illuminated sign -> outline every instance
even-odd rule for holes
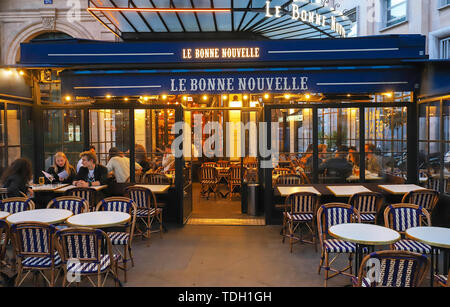
[[[245,48],[208,48],[182,49],[182,55],[183,59],[235,59],[256,58],[260,57],[260,47],[250,48]]]
[[[283,8],[287,6],[272,6],[271,1],[266,1],[266,18],[279,18],[287,14],[290,14],[292,20],[299,20],[310,25],[318,27],[330,27],[332,31],[336,32],[338,34],[342,37],[348,37],[344,27],[337,21],[337,16],[327,16],[317,13],[318,10],[307,10],[303,9],[295,3],[305,3],[305,1],[293,0],[290,6],[290,11]]]

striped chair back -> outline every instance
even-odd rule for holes
[[[435,190],[419,190],[415,191],[412,191],[408,193],[403,197],[402,202],[403,203],[408,203],[418,205],[426,209],[428,212],[432,212],[434,208],[439,200],[439,197],[440,193]]]
[[[381,207],[384,202],[384,198],[381,194],[372,192],[363,192],[361,193],[357,193],[352,196],[349,201],[349,204],[358,210],[360,214],[376,214]]]
[[[3,211],[8,212],[12,214],[24,211],[30,210],[34,210],[35,206],[34,202],[31,199],[23,197],[16,197],[12,198],[7,198],[3,200],[1,200],[0,205],[0,211]]]
[[[6,248],[8,244],[9,238],[9,228],[8,223],[4,220],[0,220],[0,263],[2,262],[5,256],[6,252]]]
[[[73,188],[66,191],[66,196],[74,196],[83,199],[88,202],[90,208],[94,208],[95,206],[95,202],[96,190],[92,188],[80,188],[76,187],[78,188]]]
[[[437,177],[429,177],[426,183],[426,188],[432,190],[436,191],[440,191],[440,187],[441,179]],[[443,181],[444,191],[442,192],[446,193],[450,191],[450,182],[449,178],[445,178],[441,181]]]
[[[295,186],[303,184],[303,182],[302,177],[298,175],[289,174],[285,174],[279,176],[276,181],[276,185],[285,186]]]
[[[145,175],[145,179],[144,180],[146,184],[157,185],[170,185],[171,183],[170,179],[164,174],[153,173],[149,173]]]
[[[210,165],[205,165],[206,163],[201,167],[201,181],[209,181],[213,180],[213,181],[217,179],[217,171],[215,167]]]
[[[54,257],[53,236],[56,230],[54,226],[49,224],[33,222],[25,222],[12,225],[10,231],[14,248],[18,257],[23,258],[32,256],[45,257],[47,256]]]
[[[95,262],[100,263],[102,242],[105,240],[111,244],[110,240],[102,230],[89,228],[68,228],[56,232],[55,236],[55,240],[61,255],[63,263],[67,264],[68,260],[75,259],[81,262]]]
[[[176,173],[175,168],[171,168],[166,172],[164,173],[170,175],[175,176],[175,171]]]
[[[108,211],[121,212],[125,213],[132,214],[133,208],[133,206],[136,206],[133,201],[129,198],[123,197],[110,197],[102,200],[98,203],[97,207],[97,211]]]
[[[384,216],[385,226],[401,233],[404,233],[407,229],[415,227],[421,227],[423,218],[425,218],[429,226],[430,224],[430,216],[426,209],[417,205],[411,204],[406,204],[402,203],[400,204],[396,204],[390,205],[386,208],[384,212]]]
[[[329,228],[336,225],[347,223],[360,222],[360,215],[358,211],[352,206],[348,204],[342,203],[329,203],[321,206],[320,207],[317,212],[317,222],[319,234],[319,237],[322,243],[327,236]]]
[[[216,167],[218,166],[217,163],[213,162],[205,162],[201,165],[207,167]]]
[[[272,176],[282,175],[289,174],[293,174],[293,171],[291,169],[287,168],[274,168],[272,172]]]
[[[430,260],[424,255],[406,251],[378,251],[366,256],[362,261],[358,279],[358,286],[371,287],[416,287],[420,286],[430,265]],[[372,269],[373,265],[372,264],[368,265],[368,261],[373,263],[374,258],[378,264],[379,262],[379,270],[371,280],[366,276],[370,275],[368,271]]]
[[[62,196],[64,197],[59,197],[52,200],[48,203],[47,208],[63,209],[71,211],[75,215],[87,212],[89,212],[89,205],[87,201],[79,197],[73,196]]]
[[[319,195],[314,193],[306,192],[300,192],[296,193],[290,195],[286,200],[286,205],[287,203],[286,209],[289,205],[291,215],[298,214],[303,214],[303,213],[316,215],[317,207],[319,203]]]
[[[241,183],[241,166],[239,165],[232,165],[230,169],[230,183],[234,185],[240,185]]]
[[[2,200],[8,198],[8,195],[7,188],[0,188],[0,200]]]
[[[144,208],[149,209],[158,207],[157,206],[156,199],[154,193],[148,189],[141,187],[131,186],[126,189],[128,197],[129,198],[135,203],[137,208]]]

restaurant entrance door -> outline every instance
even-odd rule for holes
[[[261,120],[261,109],[256,107],[242,107],[242,102],[237,99],[240,95],[229,95],[231,101],[228,103],[229,107],[187,107],[184,111],[185,124],[190,127],[190,133],[185,135],[184,142],[191,145],[185,147],[184,155],[186,162],[191,168],[193,187],[193,202],[191,219],[188,224],[203,224],[244,225],[253,221],[263,214],[262,206],[257,203],[249,203],[249,184],[254,186],[259,184],[258,149],[258,124]],[[255,191],[257,196],[259,191]]]

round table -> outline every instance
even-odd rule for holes
[[[103,228],[117,226],[128,222],[131,218],[130,214],[121,212],[109,211],[99,211],[95,212],[91,212],[79,214],[71,217],[67,219],[66,223],[72,226],[86,227],[99,228]]]
[[[9,212],[1,211],[0,212],[0,219],[4,219],[10,215],[10,214]]]
[[[55,224],[63,222],[74,214],[71,211],[62,209],[37,209],[35,210],[31,210],[19,212],[11,215],[6,218],[7,222],[11,224],[15,224],[23,222],[38,222],[51,224]]]
[[[341,224],[333,226],[329,228],[329,234],[334,237],[343,240],[351,242],[356,244],[355,262],[355,275],[358,276],[359,268],[362,261],[362,248],[366,246],[388,245],[394,243],[402,237],[397,231],[384,227],[372,224],[356,223],[349,223],[347,224]]]
[[[433,286],[433,281],[435,270],[433,270],[434,266],[434,255],[438,256],[438,249],[444,252],[443,274],[448,274],[450,267],[450,228],[436,227],[415,227],[406,230],[406,236],[411,239],[427,244],[431,246],[433,250],[431,256],[431,267],[430,271],[431,277],[431,286]]]

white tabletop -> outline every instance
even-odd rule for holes
[[[72,185],[69,185],[62,187],[54,191],[58,193],[63,193],[69,190],[70,189],[77,188],[76,186]],[[107,188],[109,186],[105,185],[101,185],[103,186],[94,186],[88,187],[94,189],[97,191],[99,191]]]
[[[378,174],[368,173],[366,172],[365,176],[365,180],[370,181],[381,180],[384,178],[377,175]],[[360,176],[352,175],[346,179],[348,180],[346,181],[356,181],[360,179]]]
[[[422,190],[426,189],[422,187],[417,185],[409,184],[401,184],[399,185],[379,185],[379,187],[393,194],[404,194],[408,193],[412,191],[418,190]]]
[[[412,239],[437,247],[448,249],[450,249],[450,228],[434,227],[415,227],[406,230],[406,236]]]
[[[167,192],[170,187],[170,185],[149,185],[142,184],[138,185],[133,185],[136,187],[141,187],[146,188],[150,190],[155,194],[162,194]]]
[[[346,224],[341,224],[330,227],[329,234],[339,239],[355,243],[367,245],[386,245],[394,243],[400,239],[401,237],[398,232],[388,228],[372,224],[352,223]]]
[[[10,215],[10,214],[9,212],[1,211],[0,212],[0,219],[4,219]]]
[[[11,215],[6,218],[8,223],[13,224],[24,222],[38,222],[52,224],[56,224],[64,221],[73,215],[72,211],[61,209],[37,209],[35,210],[31,210],[19,212]]]
[[[41,192],[54,191],[61,188],[68,186],[68,184],[45,184],[43,185],[32,185],[31,187],[34,192]]]
[[[322,194],[313,187],[309,186],[308,187],[302,186],[280,186],[276,188],[278,189],[278,191],[282,197],[285,197],[295,193],[304,192],[309,192],[314,193],[320,196]]]
[[[121,212],[109,211],[97,211],[95,212],[91,212],[75,215],[67,219],[66,223],[72,226],[88,227],[92,227],[99,228],[116,226],[125,223],[131,219],[130,214]]]
[[[363,186],[359,185],[355,186],[349,185],[345,185],[343,186],[327,186],[328,189],[337,197],[349,197],[357,193],[366,192],[372,192],[372,191]]]

